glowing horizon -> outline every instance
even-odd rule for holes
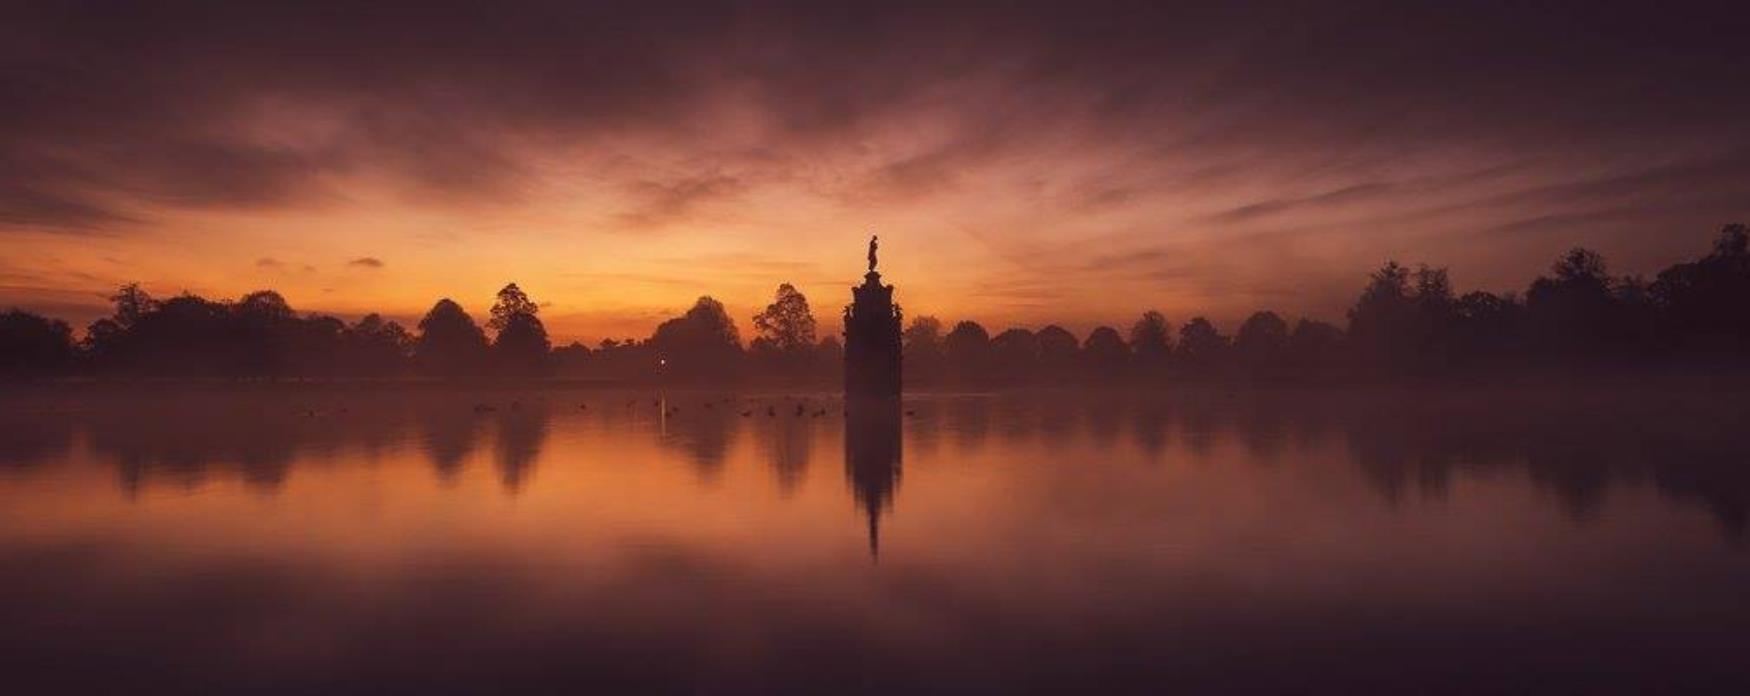
[[[1646,273],[1702,252],[1718,226],[1746,216],[1750,146],[1726,41],[1660,42],[1657,18],[1531,13],[1459,21],[1447,8],[1393,8],[1391,20],[1355,27],[1339,12],[1124,7],[1122,12],[914,10],[878,5],[834,13],[766,8],[528,9],[483,18],[456,11],[360,16],[266,7],[192,18],[177,8],[26,14],[0,37],[0,54],[26,78],[8,86],[23,113],[0,118],[0,307],[19,306],[84,325],[109,311],[102,297],[130,281],[161,297],[187,291],[218,299],[274,288],[297,309],[354,318],[370,311],[412,322],[444,296],[481,318],[500,286],[514,280],[537,300],[556,343],[642,336],[704,294],[724,302],[744,334],[779,282],[797,285],[828,328],[859,278],[868,229],[883,236],[883,270],[908,315],[978,320],[989,328],[1124,325],[1153,308],[1177,324],[1202,314],[1228,329],[1254,309],[1338,321],[1368,272],[1387,259],[1449,267],[1458,289],[1520,290],[1562,250],[1582,244],[1603,252],[1618,273]],[[1546,41],[1556,26],[1612,43],[1613,53]]]

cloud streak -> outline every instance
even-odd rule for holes
[[[372,251],[397,258],[396,276],[436,287],[454,273],[413,253],[437,245],[504,252],[498,263],[531,266],[564,254],[657,255],[636,240],[655,239],[694,259],[754,257],[835,269],[812,242],[822,229],[914,231],[932,258],[909,270],[947,306],[975,313],[983,300],[1075,302],[1105,272],[1142,293],[1191,295],[1236,306],[1280,299],[1283,285],[1404,253],[1474,262],[1479,282],[1503,282],[1536,266],[1504,259],[1582,242],[1638,255],[1628,265],[1663,263],[1689,242],[1647,241],[1609,216],[1658,229],[1715,225],[1747,214],[1743,153],[1750,152],[1743,13],[1726,4],[1591,3],[1583,10],[1523,3],[1025,2],[1015,4],[732,2],[605,4],[517,0],[486,11],[458,4],[371,5],[321,1],[221,5],[171,1],[99,6],[46,2],[15,9],[0,33],[0,205],[0,239],[59,237],[40,251],[71,254],[75,241],[104,238],[108,253],[151,254],[129,240],[206,234],[202,252],[232,251],[242,227],[259,237],[306,233],[285,219],[369,237]],[[696,274],[649,268],[597,269],[639,276],[740,282],[739,267],[700,260]],[[1003,276],[1032,262],[1066,270],[1058,281]],[[413,244],[380,229],[404,221],[427,241]],[[348,261],[347,269],[383,269],[374,255]],[[1086,311],[1119,311],[1114,297]]]
[[[533,144],[583,145],[611,138],[664,138],[695,151],[842,148],[930,118],[971,125],[938,150],[895,154],[870,165],[873,189],[915,195],[955,184],[968,150],[986,158],[1071,131],[1172,150],[1238,148],[1249,142],[1300,154],[1336,143],[1446,141],[1507,144],[1554,135],[1573,141],[1614,141],[1651,130],[1723,135],[1750,101],[1736,84],[1745,60],[1724,41],[1731,24],[1680,11],[1601,7],[1578,16],[1519,5],[1456,8],[1347,3],[1303,9],[1241,3],[1220,9],[1157,3],[1028,4],[1008,12],[871,2],[828,13],[806,4],[663,4],[637,10],[527,1],[490,13],[442,7],[416,12],[356,12],[322,2],[225,8],[163,1],[103,9],[46,4],[23,11],[5,35],[3,97],[16,108],[0,120],[0,161],[33,163],[0,167],[5,222],[78,228],[126,217],[140,205],[277,207],[324,200],[326,179],[364,171],[381,173],[412,193],[515,201],[529,170],[518,149]],[[631,225],[658,223],[725,181],[656,182],[649,208],[626,215]]]

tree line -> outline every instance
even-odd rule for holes
[[[1146,311],[1124,331],[1101,325],[1080,338],[1062,327],[1009,328],[994,335],[974,320],[947,325],[932,316],[913,317],[902,334],[907,383],[988,386],[1064,383],[1150,383],[1162,380],[1239,380],[1272,383],[1320,383],[1379,379],[1460,377],[1516,370],[1666,367],[1741,368],[1750,352],[1750,233],[1742,223],[1723,227],[1707,255],[1663,269],[1654,279],[1611,275],[1601,255],[1580,247],[1565,253],[1523,293],[1455,292],[1444,268],[1388,262],[1370,275],[1342,327],[1305,317],[1291,322],[1273,311],[1254,312],[1230,337],[1202,316],[1175,327],[1160,311]],[[822,335],[805,296],[788,283],[779,286],[772,303],[751,318],[756,334],[747,344],[721,303],[707,296],[642,339],[605,340],[596,346],[552,346],[535,302],[513,282],[499,291],[483,327],[457,301],[439,300],[412,330],[372,313],[350,324],[332,316],[298,313],[274,290],[257,291],[230,303],[187,294],[159,300],[134,283],[110,296],[115,308],[76,341],[68,323],[15,309],[0,314],[0,377],[111,376],[227,378],[550,378],[695,382],[754,379],[826,384],[838,379],[843,350],[837,335]]]

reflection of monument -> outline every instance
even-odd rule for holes
[[[845,444],[846,474],[856,505],[867,515],[870,552],[872,557],[878,557],[880,515],[891,510],[901,471],[901,432],[900,405],[897,399],[877,397],[849,398],[845,408],[846,420]]]
[[[856,504],[867,515],[871,556],[878,556],[880,515],[891,508],[900,470],[901,310],[892,302],[893,286],[883,285],[877,270],[877,238],[871,238],[868,249],[868,270],[863,284],[853,288],[853,303],[845,308],[846,473]]]
[[[863,284],[853,288],[853,303],[845,308],[845,390],[848,395],[897,397],[901,390],[901,310],[892,301],[893,286],[881,284],[880,274],[875,270],[877,242],[872,236],[868,251],[869,268]]]

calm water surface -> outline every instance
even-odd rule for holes
[[[1471,692],[1742,692],[1750,685],[1750,458],[1745,411],[1717,395],[1473,396],[1221,393],[1157,398],[1047,394],[910,396],[899,409],[852,408],[829,396],[585,391],[287,390],[258,389],[0,395],[0,668],[13,693],[280,691],[297,693],[476,692],[1076,691]]]

